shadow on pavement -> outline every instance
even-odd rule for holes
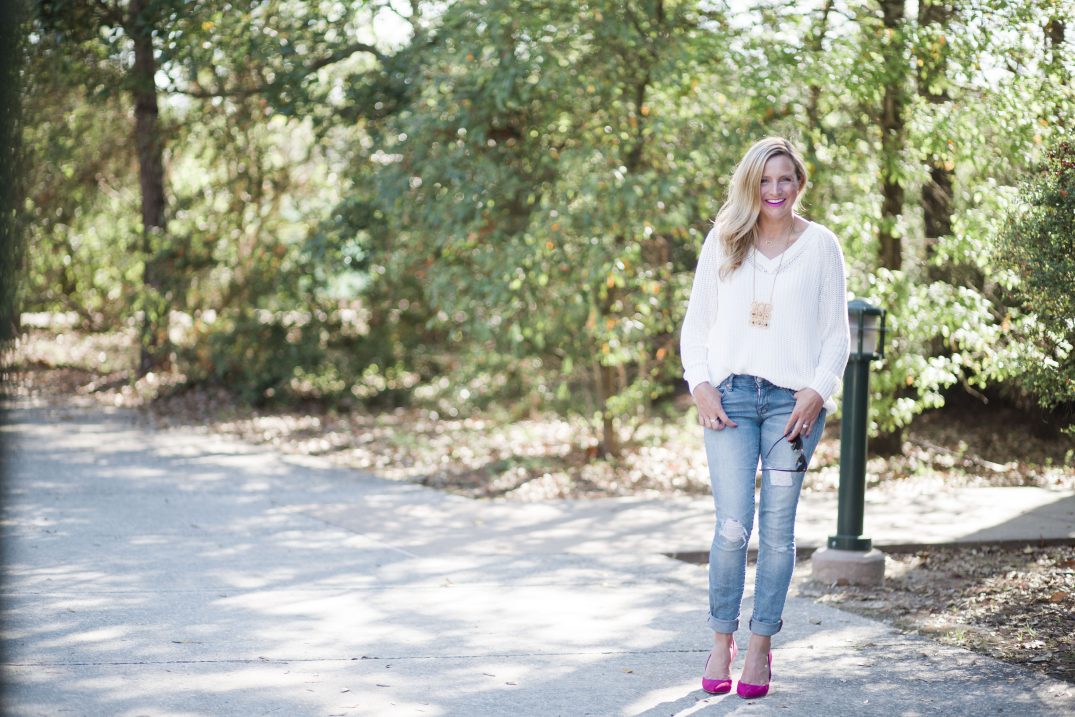
[[[637,510],[629,521],[616,522],[615,508],[556,503],[526,505],[478,502],[234,444],[187,431],[149,432],[120,412],[20,408],[1,429],[16,436],[5,466],[8,478],[0,527],[6,549],[3,579],[5,713],[143,714],[528,715],[788,714],[810,703],[813,714],[857,714],[868,705],[880,715],[981,714],[981,705],[1000,703],[1026,714],[1051,714],[1056,702],[1023,688],[1029,678],[1018,670],[896,635],[882,625],[805,600],[791,600],[774,673],[774,694],[755,705],[731,697],[708,697],[697,688],[706,650],[704,570],[641,549],[677,526],[659,511]]]

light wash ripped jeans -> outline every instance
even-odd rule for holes
[[[709,625],[715,632],[734,633],[738,627],[746,573],[747,547],[754,523],[757,465],[763,464],[759,517],[759,544],[751,632],[764,636],[775,635],[782,627],[782,614],[795,562],[794,522],[805,471],[794,469],[808,465],[822,433],[827,412],[823,408],[799,452],[782,434],[795,405],[794,391],[755,376],[731,374],[718,384],[724,411],[737,426],[718,430],[704,428],[705,444],[716,511],[716,527],[709,558]]]

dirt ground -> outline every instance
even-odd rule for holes
[[[220,389],[183,389],[181,376],[148,376],[132,382],[123,366],[131,364],[123,341],[113,336],[54,335],[41,332],[21,341],[6,379],[10,393],[40,401],[77,399],[138,409],[146,421],[160,427],[189,426],[273,446],[284,452],[326,456],[338,464],[377,473],[386,478],[419,483],[474,498],[499,498],[524,501],[615,496],[704,495],[709,490],[704,453],[699,449],[698,430],[683,411],[681,418],[655,419],[637,429],[621,459],[597,458],[595,441],[587,425],[553,416],[507,421],[490,416],[445,420],[434,411],[415,408],[374,413],[360,410],[338,411],[314,404],[259,410],[241,405]],[[887,556],[885,587],[869,589],[795,581],[801,594],[938,639],[1075,683],[1075,546],[1031,547],[937,548]],[[972,405],[932,412],[918,418],[908,432],[900,456],[870,459],[866,468],[871,486],[895,483],[923,494],[943,485],[1032,485],[1075,491],[1075,440],[1067,437],[1043,438],[1028,427],[1025,418],[1010,409]],[[834,491],[838,483],[839,425],[829,425],[815,454],[806,492]]]
[[[1066,681],[1075,682],[1075,545],[1043,547],[1003,548],[994,546],[950,548],[933,547],[912,553],[887,555],[884,587],[872,588],[819,584],[804,577],[795,581],[798,594],[894,625],[900,629],[991,656],[1009,663],[1019,664]],[[797,574],[809,575],[808,565],[800,565]]]

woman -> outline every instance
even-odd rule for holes
[[[751,632],[737,693],[746,699],[767,695],[772,674],[771,638],[783,627],[781,617],[795,561],[794,520],[805,471],[823,430],[826,415],[836,408],[832,396],[841,379],[850,352],[842,250],[833,232],[796,214],[808,178],[805,166],[794,146],[783,138],[766,138],[753,145],[735,169],[727,197],[703,245],[681,334],[681,352],[685,373],[702,425],[716,512],[716,527],[709,560],[709,626],[714,632],[714,644],[703,674],[703,689],[714,694],[731,692],[730,666],[738,652],[732,634],[737,630],[744,587],[748,542],[753,527],[757,467],[762,466],[758,553]]]

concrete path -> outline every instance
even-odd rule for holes
[[[705,569],[662,556],[666,551],[706,549],[709,539],[707,502],[627,500],[525,504],[477,502],[183,430],[152,432],[134,421],[132,414],[74,407],[16,407],[7,414],[3,519],[3,714],[8,715],[639,715],[1075,715],[1075,687],[960,650],[900,634],[881,624],[792,595],[777,646],[773,694],[758,702],[704,695],[697,685],[707,650]],[[905,543],[907,534],[984,535],[1003,526],[1071,534],[1071,495],[1011,491],[962,495],[960,521],[936,511],[942,504],[874,507],[877,533]],[[835,517],[821,499],[804,511],[802,533],[824,536]]]

